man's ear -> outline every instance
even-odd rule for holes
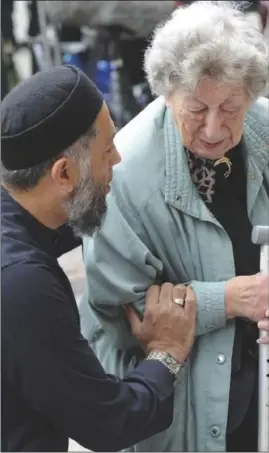
[[[66,192],[71,193],[76,185],[78,180],[79,175],[79,171],[74,161],[70,158],[66,157],[62,157],[55,162],[51,170],[51,176],[55,183],[60,187]]]

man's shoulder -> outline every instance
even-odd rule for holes
[[[6,263],[1,269],[1,280],[2,300],[2,304],[16,297],[20,296],[20,300],[26,300],[29,296],[33,297],[34,296],[38,297],[38,294],[44,292],[45,288],[49,295],[49,285],[53,285],[57,284],[57,279],[50,267],[41,261],[24,258],[16,260],[14,259],[11,261]]]
[[[2,268],[1,275],[1,301],[2,319],[4,319],[4,325],[3,327],[6,338],[10,338],[10,332],[16,329],[21,333],[26,331],[28,328],[43,329],[47,324],[47,329],[56,316],[65,316],[65,310],[70,308],[70,302],[64,289],[59,280],[52,270],[45,264],[28,260],[14,262]]]

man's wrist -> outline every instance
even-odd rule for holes
[[[183,367],[183,364],[174,357],[171,353],[161,351],[153,350],[148,353],[148,354],[145,359],[146,360],[156,360],[162,363],[168,368],[169,372],[173,375],[174,379],[178,379],[181,371]]]

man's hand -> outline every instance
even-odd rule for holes
[[[269,275],[259,273],[251,276],[241,276],[233,278],[227,282],[225,294],[226,313],[228,320],[237,317],[244,317],[258,323],[265,320],[265,314],[268,309],[269,299]]]
[[[263,336],[256,341],[260,344],[269,344],[269,309],[268,309],[265,314],[265,318],[261,321],[258,322],[258,328],[266,332],[268,333],[263,335],[261,335]]]
[[[179,362],[183,363],[188,355],[193,344],[195,331],[196,317],[196,301],[194,293],[192,289],[183,285],[179,285],[175,286],[170,283],[166,283],[161,286],[152,285],[149,289],[146,296],[144,317],[142,321],[132,307],[126,306],[126,314],[132,330],[132,333],[137,337],[146,353],[150,351],[166,352],[171,354]],[[181,299],[185,300],[184,306],[176,304],[172,299]]]

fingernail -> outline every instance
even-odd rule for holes
[[[268,336],[264,336],[262,337],[257,340],[256,340],[258,344],[267,344],[265,345],[269,344],[269,340]]]

